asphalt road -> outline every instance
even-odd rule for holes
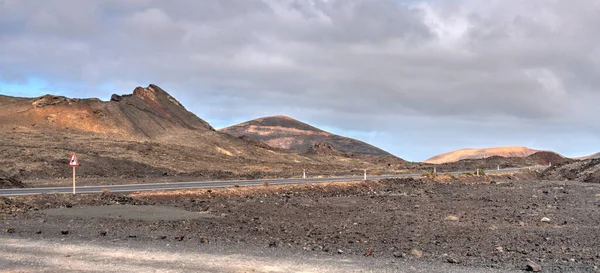
[[[188,182],[157,183],[149,184],[134,184],[116,185],[94,186],[85,186],[76,188],[76,193],[98,193],[105,189],[114,192],[126,192],[145,191],[164,190],[187,189],[203,189],[225,187],[231,187],[235,185],[246,186],[260,185],[265,182],[275,185],[286,184],[318,183],[329,182],[353,181],[362,180],[364,176],[346,176],[348,177],[306,178],[272,179],[244,180],[226,180],[210,181]],[[72,193],[72,187],[47,187],[45,188],[30,188],[8,189],[0,189],[0,196],[14,196],[57,193]],[[400,178],[421,177],[421,173],[417,174],[405,174],[372,176],[367,176],[367,179]],[[548,167],[535,166],[535,167],[516,168],[496,170],[485,170],[486,173],[507,173],[530,169],[544,169]],[[451,174],[462,174],[467,171],[453,172]]]

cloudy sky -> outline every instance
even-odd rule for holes
[[[129,94],[136,86],[159,85],[181,101],[188,109],[218,128],[262,116],[284,114],[339,134],[364,140],[409,160],[423,160],[437,154],[464,147],[521,146],[553,150],[568,156],[580,156],[600,151],[600,2],[587,0],[293,0],[180,0],[176,1],[128,0],[83,1],[79,0],[0,0],[0,94],[23,96],[36,96],[50,93],[74,97],[98,97],[107,101],[112,93]]]

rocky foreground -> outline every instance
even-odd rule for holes
[[[487,268],[501,270],[542,270],[546,272],[593,272],[600,264],[600,241],[596,240],[600,232],[600,185],[575,182],[558,182],[538,181],[524,176],[475,178],[438,177],[434,180],[392,179],[380,181],[353,182],[322,185],[276,186],[266,185],[251,188],[237,187],[223,189],[144,193],[121,195],[108,192],[94,195],[44,195],[0,199],[1,230],[7,238],[50,239],[72,239],[101,242],[118,241],[146,244],[212,245],[238,249],[255,248],[290,253],[303,253],[340,258],[383,259],[400,263],[411,261],[453,265],[469,268]]]

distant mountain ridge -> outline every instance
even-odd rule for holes
[[[506,147],[480,148],[470,148],[462,149],[438,155],[424,161],[424,163],[439,164],[455,162],[467,159],[483,159],[496,156],[505,157],[514,157],[518,158],[523,157],[527,157],[539,152],[550,152],[550,151],[535,150],[527,147],[510,146]],[[556,154],[561,157],[564,157],[557,153],[551,152],[552,153]]]
[[[0,170],[24,180],[36,178],[60,178],[68,176],[67,158],[74,151],[82,163],[77,174],[83,177],[160,177],[181,175],[214,179],[225,178],[245,179],[268,176],[291,177],[299,175],[304,168],[314,174],[354,173],[365,169],[395,172],[405,168],[406,162],[366,143],[334,135],[290,118],[279,118],[256,121],[250,131],[260,135],[268,135],[269,131],[281,132],[293,144],[296,136],[309,136],[309,141],[304,142],[306,149],[299,153],[286,149],[276,148],[249,136],[236,136],[215,130],[208,123],[187,110],[182,104],[158,86],[151,84],[146,87],[136,87],[131,94],[121,95],[114,94],[108,102],[93,98],[83,99],[52,95],[29,98],[5,96],[0,95],[0,140]],[[347,154],[347,151],[369,154],[382,154],[387,156],[366,156]],[[272,127],[260,127],[264,123]]]
[[[247,136],[263,142],[273,147],[285,149],[300,152],[306,152],[313,148],[315,144],[319,144],[328,145],[335,150],[341,153],[352,154],[378,156],[388,156],[390,153],[362,141],[333,134],[287,116],[279,115],[260,118],[252,120],[218,130],[236,136]]]
[[[590,155],[576,158],[576,159],[580,160],[595,159],[600,158],[600,152]]]

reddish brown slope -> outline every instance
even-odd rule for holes
[[[333,134],[286,116],[270,116],[256,119],[246,122],[218,130],[236,136],[247,136],[266,143],[271,146],[284,149],[300,152],[305,152],[310,150],[316,144],[328,145],[341,153],[363,155],[385,156],[390,154],[383,150],[361,141]]]
[[[106,102],[96,99],[73,99],[59,96],[47,95],[31,99],[0,96],[0,130],[5,131],[74,131],[96,133],[126,137],[154,138],[182,130],[213,130],[209,124],[185,109],[180,103],[159,87],[155,85],[150,85],[146,88],[136,87],[132,94],[123,96],[113,95],[110,102]]]

